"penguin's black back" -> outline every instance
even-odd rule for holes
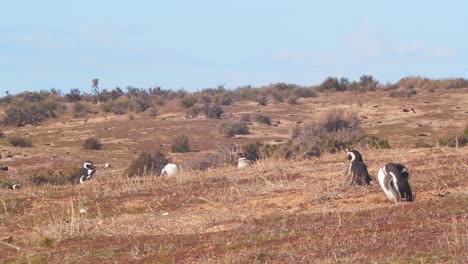
[[[370,184],[371,178],[368,172],[367,167],[363,162],[356,162],[356,161],[351,163],[349,174],[350,180],[355,183],[355,184],[360,185]]]
[[[387,167],[386,168],[387,174],[391,172],[394,174],[396,179],[397,179],[397,184],[393,183],[393,177],[390,175],[385,175],[387,176],[384,178],[388,179],[389,184],[391,185],[390,188],[398,188],[398,192],[400,193],[401,197],[402,200],[411,201],[415,200],[414,199],[414,198],[411,188],[409,184],[409,173],[406,167],[400,164],[390,163],[385,166]]]

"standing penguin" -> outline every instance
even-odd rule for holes
[[[79,176],[75,178],[75,182],[76,184],[80,184],[84,182],[85,181],[92,179],[95,175],[96,169],[94,166],[93,162],[88,160],[87,162],[86,160],[80,171]]]
[[[389,163],[380,168],[378,173],[378,177],[379,183],[382,189],[389,199],[397,203],[404,201],[414,201],[415,198],[413,194],[408,181],[410,173],[406,167],[400,164]]]
[[[368,172],[367,167],[363,161],[362,155],[356,150],[353,150],[347,153],[347,157],[350,162],[349,172],[348,177],[345,182],[343,186],[358,185],[368,185],[372,179]]]

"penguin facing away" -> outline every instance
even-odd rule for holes
[[[367,167],[363,161],[362,155],[356,150],[353,150],[347,153],[347,157],[350,162],[348,177],[345,182],[344,184],[345,186],[354,185],[368,185],[372,179],[368,172]]]
[[[87,160],[87,161],[84,162],[83,166],[80,171],[79,175],[80,176],[75,179],[75,183],[80,184],[81,184],[86,181],[91,179],[94,178],[96,170],[96,169],[92,161]]]
[[[379,183],[382,189],[389,199],[397,203],[404,201],[410,202],[415,200],[415,196],[413,194],[409,184],[409,177],[410,173],[406,167],[400,164],[389,163],[380,168],[378,173],[378,177]]]

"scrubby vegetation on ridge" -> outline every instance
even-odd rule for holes
[[[417,90],[435,91],[435,90],[468,88],[468,80],[463,78],[441,79],[432,79],[421,77],[404,77],[394,84],[382,84],[371,75],[362,75],[358,81],[351,81],[344,77],[327,77],[321,84],[313,86],[300,86],[295,84],[277,83],[259,87],[243,86],[228,91],[222,84],[215,88],[207,88],[197,92],[191,93],[181,90],[174,91],[157,87],[145,89],[128,86],[125,91],[118,87],[111,90],[105,89],[101,90],[94,88],[94,93],[83,93],[78,89],[74,88],[64,95],[60,90],[53,89],[36,92],[26,92],[15,95],[8,94],[0,99],[0,105],[5,106],[5,114],[2,120],[3,125],[22,126],[29,124],[36,125],[48,118],[52,118],[63,112],[67,105],[72,103],[77,117],[84,117],[87,113],[86,105],[79,102],[99,103],[102,111],[120,115],[130,112],[143,112],[158,106],[164,106],[168,101],[178,100],[181,107],[192,109],[192,117],[197,115],[194,110],[197,105],[203,106],[205,114],[208,118],[219,118],[222,114],[220,106],[228,106],[241,101],[253,101],[263,106],[269,103],[277,103],[286,102],[294,106],[299,98],[317,97],[321,93],[350,91],[357,92],[388,91],[390,97],[409,97],[417,94]]]

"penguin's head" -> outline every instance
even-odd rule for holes
[[[404,178],[408,179],[410,175],[410,174],[407,168],[403,166],[402,167],[400,170],[400,175]]]
[[[18,183],[19,184],[13,184],[12,187],[13,190],[20,189],[21,187],[22,186]]]
[[[86,160],[83,166],[85,169],[91,170],[95,170],[95,168],[93,162],[88,160],[87,162]]]
[[[347,157],[350,162],[355,162],[355,161],[359,162],[363,162],[363,159],[361,154],[356,150],[353,150],[347,153]]]

